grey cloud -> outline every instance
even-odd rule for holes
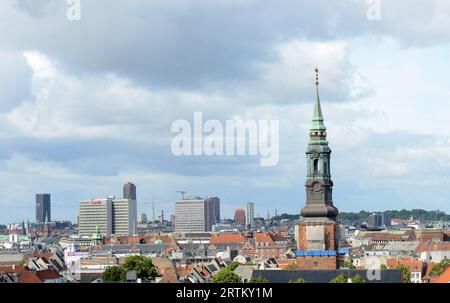
[[[179,89],[218,88],[234,82],[242,82],[246,80],[257,80],[261,72],[259,68],[261,62],[273,62],[278,59],[273,50],[276,45],[294,39],[301,38],[318,40],[339,39],[345,31],[362,31],[351,25],[365,16],[363,8],[360,4],[330,3],[324,0],[314,4],[296,1],[280,2],[219,2],[215,5],[199,1],[153,2],[135,0],[124,2],[100,0],[96,1],[82,1],[82,22],[70,22],[64,19],[65,15],[64,6],[58,5],[58,10],[40,20],[21,18],[21,26],[8,31],[8,44],[15,45],[20,49],[36,49],[61,61],[66,67],[81,73],[86,72],[102,73],[111,72],[131,78],[150,87],[161,89]],[[44,4],[31,6],[28,1],[20,1],[22,9],[36,13],[47,10]],[[7,14],[3,19],[2,26],[14,22]]]
[[[11,52],[0,52],[0,81],[1,85],[0,90],[0,112],[6,112],[10,110],[22,101],[32,98],[30,87],[31,85],[31,72],[24,58],[19,54]]]
[[[56,12],[58,8],[61,8],[63,1],[53,0],[9,0],[13,8],[20,10],[28,14],[33,18],[40,19],[48,15]]]

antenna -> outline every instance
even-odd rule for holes
[[[186,191],[185,191],[180,190],[176,192],[181,194],[181,199],[184,200],[185,198]]]

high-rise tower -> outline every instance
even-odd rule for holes
[[[316,97],[313,108],[313,112],[312,123],[309,135],[309,141],[306,153],[307,165],[307,175],[305,184],[306,192],[306,205],[301,211],[302,219],[298,226],[297,231],[298,250],[297,254],[298,262],[303,269],[336,269],[338,265],[337,259],[338,241],[338,225],[336,218],[338,214],[338,210],[333,206],[332,195],[333,183],[331,179],[330,166],[330,160],[331,150],[328,145],[326,129],[323,116],[320,102],[318,69],[316,69]]]
[[[123,198],[126,199],[132,200],[136,200],[136,187],[133,183],[129,182],[125,184],[124,183],[123,190]]]
[[[39,223],[51,222],[51,195],[49,194],[36,194],[36,222]]]

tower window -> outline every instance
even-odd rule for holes
[[[315,159],[313,163],[314,171],[315,172],[319,171],[318,166],[318,164],[319,160],[317,159]]]

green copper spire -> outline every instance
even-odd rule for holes
[[[320,103],[319,88],[319,83],[318,68],[315,69],[316,73],[316,99],[314,103],[313,115],[312,120],[311,132],[321,132],[321,133],[326,131],[326,128],[323,122],[324,121],[323,117]]]
[[[314,103],[313,112],[312,123],[310,131],[310,144],[318,144],[327,145],[328,143],[326,139],[327,134],[326,132],[326,128],[324,124],[324,119],[322,113],[320,102],[319,89],[319,83],[318,68],[315,69],[316,75],[316,98]]]

